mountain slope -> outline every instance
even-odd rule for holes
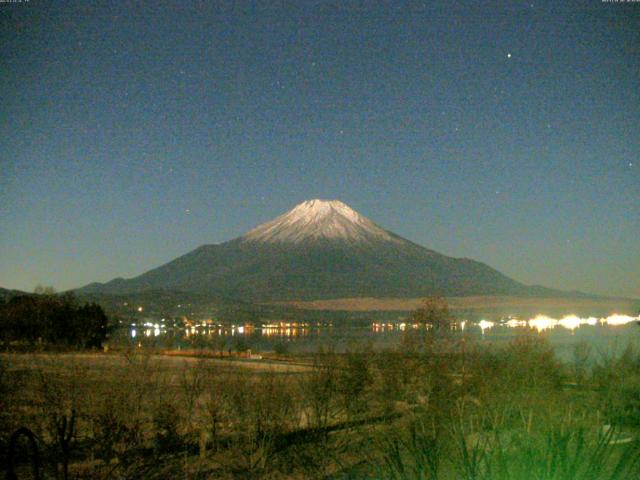
[[[383,229],[370,220],[338,201],[311,200],[303,203],[283,215],[252,230],[242,237],[217,245],[205,245],[164,265],[131,279],[116,279],[105,284],[91,284],[84,288],[83,292],[122,293],[161,289],[217,295],[256,301],[320,299],[369,296],[406,297],[433,295],[459,296],[476,295],[552,295],[558,292],[540,287],[529,287],[513,280],[484,264],[470,259],[448,257],[420,246]]]
[[[18,290],[11,290],[0,287],[0,301],[7,301],[11,298],[15,296],[32,295],[32,293],[30,293]]]

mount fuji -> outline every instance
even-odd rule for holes
[[[564,293],[542,287],[524,285],[473,259],[448,257],[416,244],[382,228],[340,201],[315,199],[303,202],[284,214],[251,230],[241,237],[219,244],[204,245],[174,260],[131,279],[118,278],[106,283],[93,283],[79,290],[83,293],[126,294],[157,290],[186,292],[240,299],[253,302],[368,297],[418,297],[431,295],[452,296],[493,295],[556,296]]]

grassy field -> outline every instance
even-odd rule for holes
[[[537,337],[523,336],[504,346],[477,345],[464,336],[435,338],[428,332],[414,332],[395,350],[376,351],[361,345],[342,355],[325,350],[306,357],[287,356],[260,360],[160,355],[143,349],[108,353],[0,354],[0,442],[3,465],[9,461],[9,434],[24,426],[35,434],[41,478],[107,479],[111,478],[192,479],[221,478],[374,478],[466,480],[521,479],[634,479],[640,477],[640,353],[632,346],[620,357],[593,357],[588,345],[577,346],[571,363],[560,364],[549,346]],[[21,439],[12,458],[20,478],[32,478],[30,447]]]
[[[41,478],[357,478],[460,479],[616,479],[639,478],[640,355],[632,346],[620,357],[591,360],[588,346],[580,345],[569,365],[559,363],[545,341],[525,335],[504,346],[481,347],[460,336],[434,340],[426,336],[407,338],[397,350],[373,351],[364,345],[342,355],[322,351],[310,357],[258,360],[160,355],[141,349],[111,353],[0,354],[0,425],[3,465],[8,461],[9,434],[24,426],[35,434]],[[12,459],[21,478],[32,478],[30,449],[21,439]]]

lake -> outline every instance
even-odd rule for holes
[[[320,348],[332,348],[339,352],[369,344],[374,348],[395,348],[404,336],[417,327],[400,320],[385,322],[357,322],[351,325],[343,322],[338,325],[323,323],[276,322],[259,326],[247,325],[220,325],[208,320],[184,327],[166,324],[163,320],[134,323],[113,333],[111,343],[119,345],[188,349],[193,348],[224,350],[278,351],[296,353],[307,353],[316,351]],[[488,345],[506,343],[521,335],[529,335],[546,338],[555,349],[559,358],[570,362],[577,344],[589,344],[594,359],[599,356],[618,355],[630,344],[640,345],[640,316],[612,315],[605,317],[567,315],[556,318],[544,315],[537,315],[529,318],[508,317],[460,321],[452,333],[453,340],[462,338]]]

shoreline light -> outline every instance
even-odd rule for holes
[[[539,315],[534,318],[528,321],[529,327],[534,328],[540,332],[549,329],[553,328],[558,324],[558,320],[552,318],[544,315]]]
[[[494,326],[494,322],[489,321],[485,320],[481,320],[478,324],[482,331],[482,334],[484,334],[485,330],[488,329],[492,328]]]
[[[640,316],[636,317],[632,317],[627,315],[613,314],[601,319],[601,323],[606,324],[612,326],[624,325],[630,323],[634,321],[640,321]]]
[[[586,323],[586,319],[584,320],[580,318],[575,315],[568,315],[559,320],[558,324],[563,327],[570,330],[574,330],[583,324]]]

